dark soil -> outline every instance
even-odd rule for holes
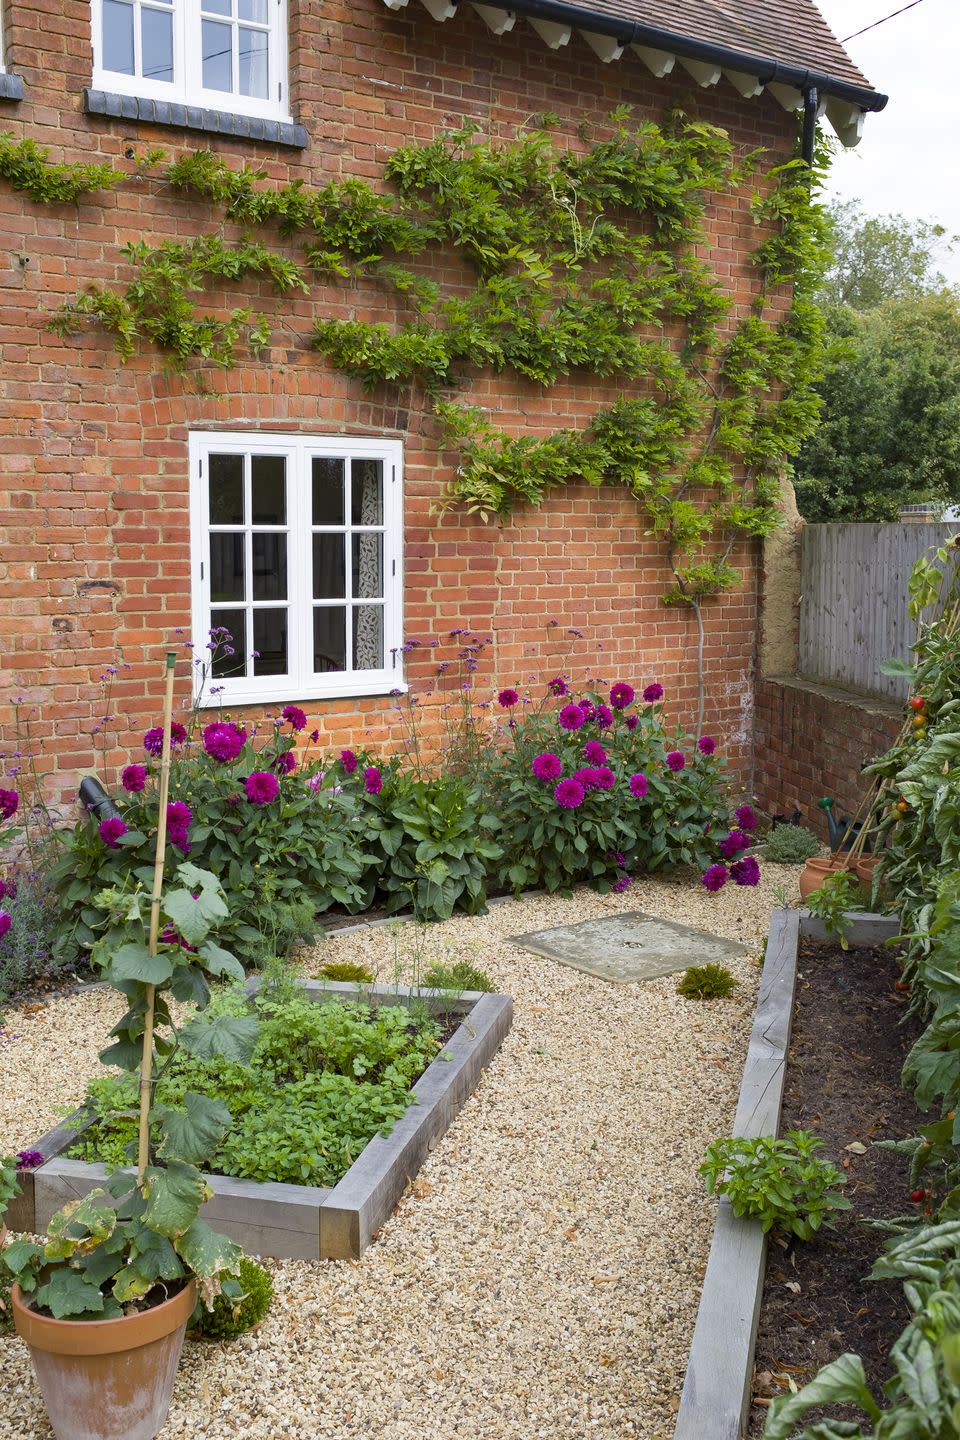
[[[811,1130],[824,1140],[824,1154],[845,1170],[851,1207],[810,1243],[770,1243],[755,1362],[754,1395],[749,1436],[761,1437],[767,1411],[761,1402],[788,1389],[787,1375],[800,1388],[823,1366],[847,1351],[862,1355],[869,1384],[875,1395],[889,1375],[888,1353],[909,1317],[899,1282],[873,1282],[865,1279],[884,1244],[884,1234],[859,1223],[865,1219],[887,1219],[911,1212],[908,1158],[874,1148],[872,1141],[910,1136],[921,1121],[911,1096],[899,1085],[903,1059],[923,1025],[912,1019],[903,1024],[906,1000],[893,989],[899,973],[892,951],[813,945],[801,949],[796,1002],[780,1133],[796,1128]],[[857,1143],[868,1147],[863,1155],[846,1148]],[[856,1415],[846,1406],[841,1413],[845,1419]],[[821,1413],[811,1412],[807,1424]]]

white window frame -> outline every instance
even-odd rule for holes
[[[403,449],[400,440],[276,432],[196,431],[189,434],[192,633],[195,657],[209,661],[210,609],[230,608],[210,604],[208,455],[217,453],[285,455],[287,462],[287,553],[289,614],[287,675],[209,678],[201,696],[201,667],[195,665],[196,691],[202,707],[378,695],[406,689],[403,679],[402,469]],[[313,457],[380,459],[383,463],[383,669],[317,673],[312,668],[313,625],[311,461]],[[344,528],[350,529],[350,513],[345,509]],[[211,686],[222,687],[216,695],[210,695]],[[251,632],[246,638],[249,648],[254,646]]]
[[[101,0],[91,0],[93,64],[92,87],[108,92],[291,123],[288,73],[287,0],[268,0],[270,28],[268,99],[203,88],[201,29],[201,0],[173,0],[170,5],[156,8],[171,9],[173,16],[173,45],[174,81],[169,83],[103,69],[103,20]],[[135,33],[135,55],[139,54],[139,35]],[[226,18],[210,14],[207,18],[213,20]]]

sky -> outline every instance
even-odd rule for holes
[[[957,142],[957,123],[960,118],[960,89],[957,82],[957,54],[960,49],[960,0],[920,0],[919,4],[865,34],[849,41],[845,48],[873,86],[890,97],[887,106],[880,114],[867,113],[863,137],[857,147],[836,154],[826,194],[860,199],[869,214],[901,213],[911,218],[937,221],[960,236],[960,147]],[[831,27],[840,40],[906,5],[908,0],[815,0]],[[960,243],[952,253],[940,256],[939,268],[951,283],[960,283]]]

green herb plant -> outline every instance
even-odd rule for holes
[[[226,1286],[215,1299],[211,1310],[198,1305],[191,1322],[190,1332],[193,1337],[200,1337],[210,1340],[230,1340],[253,1329],[265,1318],[272,1302],[274,1291],[273,1280],[268,1270],[245,1255],[240,1261],[239,1274],[232,1283],[237,1293],[229,1293]]]
[[[460,994],[467,992],[493,993],[497,988],[486,972],[465,960],[456,960],[451,963],[435,962],[428,966],[423,975],[422,984],[433,989]]]
[[[782,864],[802,864],[820,851],[821,843],[815,834],[805,826],[780,824],[768,833],[763,845],[763,856],[768,862]]]
[[[737,981],[730,971],[724,966],[716,963],[709,963],[705,965],[687,969],[677,983],[677,992],[686,999],[705,1000],[725,997],[736,987]]]
[[[346,961],[331,961],[322,966],[318,974],[318,978],[345,983],[354,983],[361,985],[372,983],[375,977],[372,971],[361,963]]]
[[[759,1220],[765,1233],[776,1226],[802,1240],[809,1240],[835,1212],[850,1208],[850,1201],[841,1193],[846,1177],[830,1162],[817,1155],[823,1143],[807,1131],[793,1129],[783,1138],[764,1136],[753,1139],[726,1137],[714,1141],[707,1149],[699,1173],[704,1177],[708,1193],[727,1196],[735,1216]]]
[[[844,951],[849,948],[848,935],[852,925],[849,912],[862,909],[860,884],[856,877],[849,869],[841,869],[828,874],[821,886],[806,899],[806,906],[811,914],[823,921],[827,935],[836,940]]]

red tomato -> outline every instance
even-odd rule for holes
[[[919,711],[925,708],[925,698],[921,695],[914,695],[910,701],[910,706],[915,710]]]

